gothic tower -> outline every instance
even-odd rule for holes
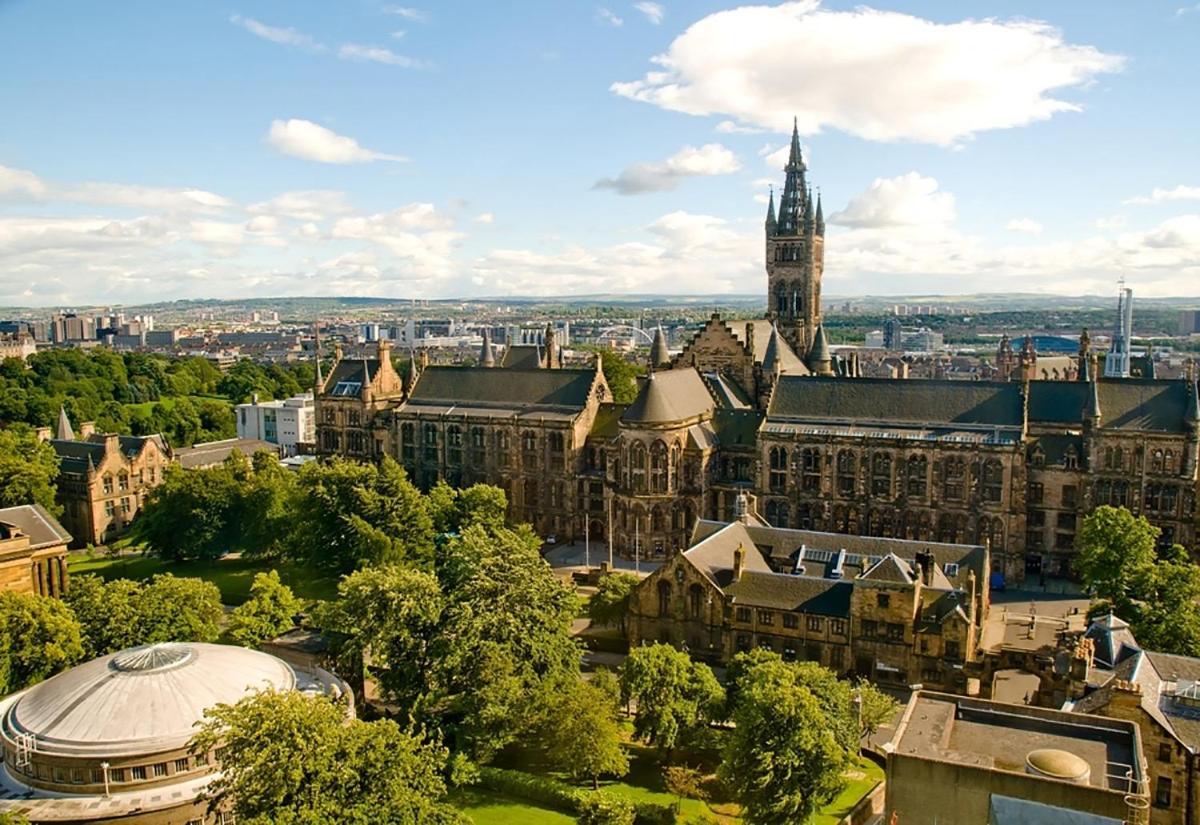
[[[824,217],[819,195],[815,203],[807,184],[797,128],[794,124],[788,163],[784,168],[786,176],[777,217],[773,193],[770,198],[765,226],[765,255],[768,278],[768,316],[802,358],[807,358],[820,322],[820,290],[824,256]]]

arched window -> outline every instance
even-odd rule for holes
[[[647,455],[645,446],[639,442],[634,441],[631,445],[629,450],[630,482],[634,492],[646,492],[646,475]]]
[[[1045,454],[1040,445],[1035,445],[1030,452],[1029,459],[1030,463],[1036,468],[1040,468],[1044,467],[1045,461]]]
[[[1176,472],[1175,465],[1175,455],[1172,449],[1167,449],[1164,453],[1164,473],[1168,475],[1172,475]]]
[[[891,497],[892,479],[892,457],[886,453],[876,453],[872,458],[871,476],[872,480],[872,495]]]
[[[1162,499],[1163,485],[1156,483],[1150,483],[1146,488],[1144,499],[1144,506],[1147,511],[1158,512],[1162,506]]]
[[[651,532],[656,533],[663,532],[666,528],[666,519],[664,513],[664,509],[661,505],[657,505],[651,509]]]
[[[698,619],[702,618],[704,603],[704,597],[703,588],[698,584],[692,584],[689,589],[689,617],[692,619]]]
[[[1164,470],[1164,455],[1162,449],[1155,449],[1151,455],[1151,465],[1150,469],[1152,473],[1161,474]]]
[[[766,511],[767,521],[772,527],[783,528],[788,527],[788,521],[789,509],[787,501],[771,500],[767,502]]]
[[[415,427],[412,422],[403,422],[400,429],[401,451],[401,455],[403,459],[410,462],[415,459],[416,442]]]
[[[458,465],[462,463],[462,454],[463,436],[461,427],[457,424],[453,424],[448,426],[446,430],[447,452],[447,463],[453,465]]]
[[[681,452],[678,444],[672,444],[670,450],[670,456],[668,468],[668,489],[672,492],[676,491],[679,486],[679,478],[681,471]]]
[[[962,459],[957,457],[951,457],[944,460],[943,465],[943,497],[950,501],[960,501],[964,498],[965,486],[965,465]]]
[[[769,452],[769,472],[768,487],[773,492],[783,492],[786,488],[788,453],[785,447],[772,447]]]
[[[855,471],[856,467],[856,457],[850,450],[843,450],[837,454],[837,486],[839,494],[845,496],[851,496],[855,493],[856,481]]]
[[[908,459],[906,465],[906,496],[914,499],[924,499],[927,494],[928,461],[925,455],[911,455]]]
[[[477,426],[471,428],[470,433],[471,462],[476,465],[476,471],[482,471],[486,462],[486,434],[484,428]]]
[[[436,424],[432,423],[426,423],[423,428],[424,458],[425,462],[437,462],[438,458],[438,430]]]
[[[984,501],[990,503],[998,503],[1002,500],[1003,492],[1003,480],[1004,472],[1002,463],[996,459],[990,459],[984,462],[982,470],[982,483],[981,488]]]
[[[511,440],[508,430],[496,430],[495,437],[496,458],[498,466],[505,467],[510,465],[511,445]]]
[[[668,453],[665,445],[661,440],[656,440],[651,447],[650,456],[650,481],[651,491],[657,493],[667,493],[667,473]]]
[[[658,593],[658,611],[660,617],[668,617],[670,614],[671,584],[665,580],[660,580],[657,587]]]
[[[801,488],[806,491],[815,492],[820,490],[821,470],[821,456],[820,451],[814,448],[806,448],[801,451],[800,471],[801,475]]]

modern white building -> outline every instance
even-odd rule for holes
[[[236,408],[236,421],[238,438],[259,440],[279,445],[285,455],[295,455],[298,443],[313,443],[315,439],[315,411],[313,394],[309,392],[284,400],[260,402],[256,399],[251,403],[239,404]]]

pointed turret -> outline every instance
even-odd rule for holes
[[[410,394],[419,377],[419,372],[416,353],[414,349],[410,347],[410,355],[407,380],[406,384]]]
[[[1090,335],[1086,327],[1081,331],[1078,355],[1078,369],[1077,380],[1082,381],[1088,381],[1092,380],[1093,372],[1093,366],[1091,362],[1090,341]]]
[[[670,367],[670,357],[669,350],[665,334],[660,324],[656,330],[650,352],[650,357],[649,361],[651,369],[661,369]]]
[[[72,441],[76,439],[64,406],[60,406],[60,411],[57,424],[56,437],[59,440]]]
[[[832,359],[827,340],[822,324],[817,327],[812,346],[808,355],[807,366],[815,375],[824,376],[833,376]]]
[[[1094,424],[1100,421],[1102,415],[1098,390],[1098,380],[1094,377],[1088,383],[1088,395],[1083,414],[1084,418],[1087,423]]]
[[[482,340],[481,351],[479,361],[479,366],[490,368],[495,367],[496,363],[490,337],[490,329],[484,328],[482,335]]]
[[[825,224],[822,205],[821,196],[820,192],[818,190],[817,199],[816,216],[815,220],[816,224],[816,234],[823,237],[825,233]]]
[[[777,225],[774,196],[772,186],[769,191],[769,197],[767,214],[765,222],[766,231],[768,235],[774,234]]]
[[[784,169],[786,173],[785,184],[780,201],[777,225],[777,235],[800,235],[805,208],[806,196],[805,167],[802,156],[797,125],[794,123],[788,162]]]
[[[315,362],[314,385],[314,397],[321,395],[323,391],[324,381],[321,362],[321,352],[320,329],[319,324],[314,324],[314,356]]]
[[[809,190],[806,196],[803,222],[804,226],[805,234],[811,237],[815,234],[815,220],[813,200],[811,190]]]

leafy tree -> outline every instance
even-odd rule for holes
[[[891,722],[899,708],[899,703],[894,698],[880,690],[864,679],[860,679],[855,686],[854,691],[859,703],[859,719],[860,739],[871,736],[883,725]]]
[[[1160,532],[1143,517],[1136,517],[1126,509],[1102,505],[1083,519],[1078,536],[1079,551],[1075,561],[1075,568],[1086,585],[1092,588],[1098,598],[1106,601],[1119,613],[1127,611],[1134,594],[1155,562],[1154,546]]]
[[[1139,600],[1132,614],[1123,617],[1129,620],[1135,637],[1141,645],[1151,650],[1186,656],[1200,656],[1200,569],[1191,562],[1183,548],[1176,545],[1163,560],[1158,561],[1144,579],[1144,589],[1137,594]]]
[[[676,809],[681,806],[683,799],[690,798],[706,802],[709,796],[703,784],[704,777],[699,769],[681,765],[669,765],[663,768],[663,784],[666,791],[677,797]]]
[[[408,479],[402,468],[388,456],[378,466],[336,459],[326,464],[309,463],[299,474],[294,516],[288,551],[296,559],[323,569],[347,572],[363,565],[392,563],[404,560],[426,563],[433,555],[433,525],[426,501]]]
[[[79,661],[84,654],[80,625],[68,606],[58,599],[3,590],[0,594],[0,693],[4,694],[30,686]]]
[[[19,812],[0,812],[0,825],[29,825],[29,819]]]
[[[162,482],[149,492],[133,528],[132,538],[146,543],[159,555],[177,561],[219,558],[233,549],[239,539],[238,524],[233,517],[241,488],[228,465],[192,470],[172,465],[166,469]]]
[[[627,404],[632,402],[636,397],[638,389],[635,379],[644,372],[643,368],[627,360],[620,354],[614,351],[600,348],[601,366],[606,382],[613,394],[614,401],[619,404]]]
[[[596,623],[606,625],[618,625],[624,634],[631,594],[639,582],[639,578],[631,574],[610,572],[600,578],[596,592],[587,605],[589,618]]]
[[[58,458],[53,448],[48,444],[38,441],[34,432],[29,427],[12,427],[0,430],[0,508],[28,504],[40,504],[55,516],[62,515],[62,507],[55,501],[56,491],[54,482],[58,474]]]
[[[301,608],[301,602],[280,579],[278,570],[256,573],[250,589],[250,599],[232,611],[229,632],[231,638],[240,645],[254,647],[285,632],[294,626],[294,618]]]
[[[624,776],[629,770],[629,760],[622,746],[617,716],[619,711],[616,699],[602,688],[585,681],[577,681],[558,692],[549,708],[546,733],[547,753],[553,763],[564,768],[576,781],[590,779],[594,789],[598,789],[600,775]]]
[[[196,578],[180,578],[168,573],[156,575],[142,588],[138,598],[139,629],[140,643],[147,644],[176,641],[214,642],[220,634],[220,621],[223,615],[219,589],[211,582]]]
[[[707,665],[694,661],[686,654],[666,644],[654,644],[632,650],[621,668],[622,697],[637,704],[634,722],[635,735],[660,748],[668,758],[681,735],[702,727],[720,715],[725,693]]]
[[[443,801],[446,789],[441,775],[446,762],[446,750],[417,732],[404,730],[391,720],[368,722],[346,719],[344,710],[328,699],[291,692],[260,692],[232,705],[220,705],[211,710],[193,742],[194,752],[206,754],[221,748],[221,770],[207,791],[213,804],[230,804],[239,821],[256,825],[315,825],[327,822],[396,825],[467,823],[466,819]]]
[[[818,698],[807,687],[787,677],[784,670],[769,665],[750,669],[743,678],[733,716],[734,729],[729,733],[718,775],[742,807],[744,820],[749,823],[808,822],[820,806],[834,798],[844,785],[842,774],[848,756]]]
[[[140,600],[144,588],[140,582],[121,578],[106,582],[96,575],[77,575],[72,577],[64,599],[81,625],[83,644],[86,658],[90,659],[115,651],[142,644],[141,629]]]
[[[490,531],[499,530],[506,525],[507,499],[503,490],[490,485],[476,484],[464,489],[456,490],[440,480],[429,493],[428,499],[435,532],[442,534],[459,532],[473,525],[478,525]]]

